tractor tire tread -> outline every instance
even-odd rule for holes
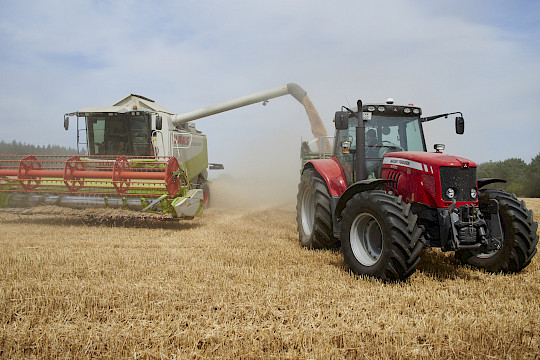
[[[374,190],[356,194],[348,202],[342,214],[341,231],[342,237],[342,251],[346,264],[351,271],[359,275],[370,275],[386,281],[404,280],[413,274],[420,258],[420,253],[424,245],[423,241],[419,241],[423,231],[417,225],[417,216],[410,211],[410,206],[403,203],[401,196],[397,197],[380,190]],[[352,252],[349,238],[351,225],[357,215],[367,211],[377,216],[377,221],[381,223],[381,227],[386,227],[386,234],[388,234],[388,249],[384,251],[377,263],[370,267],[362,266],[354,256]]]

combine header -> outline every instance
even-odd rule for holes
[[[170,215],[174,218],[190,218],[201,215],[204,207],[209,205],[208,169],[224,169],[222,164],[208,164],[206,135],[197,130],[191,121],[258,102],[266,103],[270,99],[289,94],[303,104],[309,117],[316,136],[327,135],[320,131],[324,126],[304,90],[296,84],[288,84],[182,114],[177,114],[145,97],[131,94],[111,106],[86,108],[64,115],[64,128],[68,130],[71,117],[76,117],[78,155],[68,156],[0,155],[0,207],[21,208],[45,205],[63,206],[77,209],[96,208],[116,208]]]
[[[196,190],[190,189],[186,173],[175,157],[94,156],[90,157],[72,156],[30,156],[0,155],[0,176],[4,179],[1,191],[2,207],[28,207],[42,205],[55,205],[81,209],[100,207],[121,208],[134,210],[167,212],[182,217],[198,216],[200,212],[200,201],[196,201]]]

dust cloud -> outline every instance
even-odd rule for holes
[[[245,148],[252,151],[239,151],[232,160],[228,160],[224,165],[226,170],[218,172],[210,172],[210,185],[211,207],[217,207],[242,209],[249,209],[289,204],[294,209],[300,176],[301,165],[300,152],[301,138],[295,134],[289,133],[282,133],[278,136],[256,137],[245,139]]]
[[[277,206],[295,207],[301,168],[300,150],[302,138],[298,132],[299,124],[306,123],[306,118],[296,113],[287,118],[280,118],[267,122],[264,134],[257,132],[250,132],[249,136],[244,136],[238,140],[242,145],[238,147],[238,152],[233,160],[224,164],[226,170],[219,174],[209,174],[212,180],[210,184],[211,202],[212,207],[223,208],[248,209]],[[327,130],[314,105],[306,93],[301,101],[305,109],[314,139],[327,135]],[[327,152],[331,151],[331,144],[326,138],[322,146]],[[317,141],[316,145],[319,150],[321,145]]]
[[[296,197],[298,181],[290,178],[272,178],[260,176],[252,176],[246,177],[242,176],[222,175],[211,182],[210,186],[211,200],[211,208],[241,209],[258,209],[279,206],[283,206],[287,208],[294,209],[296,202]]]

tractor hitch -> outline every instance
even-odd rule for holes
[[[500,249],[502,242],[502,238],[500,234],[493,234],[493,230],[489,235],[487,231],[488,224],[479,208],[474,205],[463,205],[456,209],[455,202],[447,209],[439,209],[439,216],[441,227],[440,231],[443,251],[476,250],[487,252]],[[492,204],[491,211],[498,211],[498,204]],[[494,216],[498,219],[498,214]]]

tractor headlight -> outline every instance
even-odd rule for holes
[[[404,107],[403,112],[407,114],[411,113],[411,109],[409,108],[405,108]]]
[[[370,112],[374,112],[375,110],[375,106],[371,105],[367,107],[367,110]]]
[[[455,196],[455,190],[452,188],[448,188],[446,191],[446,195],[449,199],[453,199]]]
[[[413,108],[413,113],[415,114],[419,114],[420,112],[420,110],[415,108],[414,110]]]
[[[475,188],[471,188],[470,193],[472,199],[476,199],[477,195],[477,190]]]
[[[384,106],[380,106],[376,109],[380,112],[384,112],[385,111],[385,107]]]

